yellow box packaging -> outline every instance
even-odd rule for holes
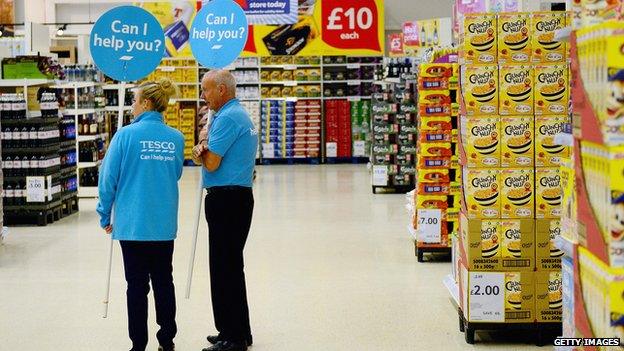
[[[534,165],[534,118],[531,116],[514,116],[512,117],[505,117],[501,118],[501,167],[530,167]]]
[[[524,169],[501,169],[501,206],[502,218],[533,218],[535,202],[534,201],[534,171],[531,167]]]
[[[465,168],[463,173],[465,177],[464,181],[465,199],[469,218],[500,218],[500,198],[499,169],[475,169]]]
[[[539,271],[560,270],[562,268],[561,263],[561,258],[564,253],[560,250],[556,244],[557,237],[561,235],[561,220],[557,219],[536,219],[535,242],[536,269]]]
[[[569,84],[568,66],[565,64],[555,64],[551,65],[541,65],[535,66],[535,115],[560,115],[568,113],[569,98],[570,82]]]
[[[507,63],[530,63],[532,50],[531,41],[531,32],[530,28],[531,22],[531,18],[530,13],[501,13],[498,17],[498,62],[502,64]]]
[[[534,72],[532,67],[527,65],[507,65],[499,67],[499,110],[501,115],[534,115],[534,95],[533,91],[534,81]]]
[[[534,264],[534,220],[530,219],[468,219],[465,213],[460,213],[460,241],[464,263],[468,269],[473,270],[518,271],[533,270]]]
[[[464,96],[467,114],[469,116],[498,115],[499,100],[498,97],[498,66],[492,65],[467,65],[465,73],[465,80],[462,85],[465,87]]]
[[[536,12],[532,14],[532,25],[531,27],[533,31],[532,36],[532,62],[537,63],[544,63],[565,62],[566,58],[566,43],[555,40],[555,31],[566,27],[566,12],[557,12],[549,11],[547,12]]]
[[[537,168],[535,172],[536,182],[536,218],[540,219],[544,218],[553,219],[561,217],[561,212],[562,190],[560,184],[560,172],[558,167],[556,168]]]
[[[462,125],[465,125],[465,130],[464,145],[466,148],[467,163],[468,167],[499,167],[501,155],[500,130],[500,120],[497,118],[468,118],[462,120]]]
[[[496,14],[466,14],[464,20],[464,43],[463,47],[464,53],[463,58],[465,63],[497,63],[497,18]]]
[[[563,300],[562,289],[562,274],[560,270],[535,272],[535,303],[536,317],[538,322],[546,322],[561,323],[562,319],[562,304]]]
[[[536,136],[535,141],[535,164],[539,167],[552,167],[559,166],[561,163],[563,158],[569,158],[569,149],[562,145],[555,144],[555,136],[564,131],[565,125],[570,119],[566,116],[544,116],[535,118],[535,132]]]

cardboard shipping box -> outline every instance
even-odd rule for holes
[[[536,267],[538,271],[561,270],[561,260],[564,252],[559,249],[556,244],[556,239],[561,233],[561,219],[536,219],[535,240],[535,247]]]
[[[537,322],[549,322],[560,323],[562,320],[562,277],[561,270],[551,271],[535,272],[535,307]]]

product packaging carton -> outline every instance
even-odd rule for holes
[[[501,13],[498,17],[498,60],[500,64],[509,63],[530,63],[532,50],[531,33],[531,18],[530,13]]]
[[[499,108],[498,89],[498,66],[492,65],[467,65],[463,82],[464,92],[464,97],[466,108],[467,116],[494,116],[498,115]]]
[[[500,167],[501,151],[500,122],[499,118],[463,118],[462,123],[463,144],[466,150],[467,166],[473,168]]]
[[[534,165],[534,116],[511,116],[501,118],[501,136],[502,140],[501,147],[501,167],[530,167]]]
[[[499,67],[499,110],[501,115],[527,115],[532,116],[534,113],[534,98],[533,87],[535,83],[534,78],[534,72],[532,67],[527,65],[505,65]]]
[[[534,168],[510,168],[501,170],[501,206],[502,218],[534,218],[535,199],[534,184]]]

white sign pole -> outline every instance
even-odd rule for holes
[[[203,165],[201,165],[199,169],[200,169],[200,178],[198,183],[197,196],[197,212],[195,218],[194,226],[193,245],[191,251],[191,255],[189,259],[189,265],[187,281],[185,298],[188,299],[190,298],[190,294],[193,272],[196,253],[199,225],[201,213],[203,193],[203,185],[201,175]]]
[[[107,318],[108,314],[108,310],[110,293],[110,286],[112,270],[113,248],[113,238],[111,232],[110,236],[109,253],[108,257],[107,274],[105,293],[104,302],[103,300],[104,305],[104,309],[102,318]],[[111,225],[113,224],[114,212],[112,212],[111,217]]]

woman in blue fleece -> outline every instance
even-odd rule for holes
[[[135,119],[132,124],[120,129],[113,138],[104,159],[99,176],[99,201],[97,208],[101,226],[119,242],[122,250],[127,286],[128,326],[130,338],[133,344],[131,351],[144,351],[148,342],[148,330],[147,326],[149,281],[154,291],[157,324],[161,327],[157,335],[161,351],[175,350],[173,340],[177,331],[175,319],[176,307],[172,270],[172,259],[177,229],[178,207],[178,181],[181,177],[184,158],[184,138],[182,133],[164,124],[162,113],[166,109],[169,99],[177,93],[177,87],[168,79],[157,82],[145,82],[138,87],[132,106]],[[114,224],[110,219],[114,208],[115,215]]]

